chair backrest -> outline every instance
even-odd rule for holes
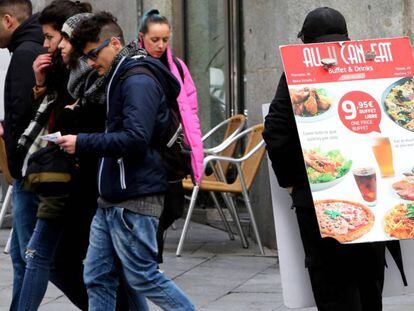
[[[5,144],[3,138],[0,138],[0,168],[8,184],[11,185],[13,181],[13,179],[10,173],[8,166],[7,156],[5,148]]]
[[[263,140],[262,133],[264,128],[264,124],[258,124],[249,128],[250,132],[246,138],[246,146],[243,155],[246,155],[257,146],[262,143],[262,145],[254,154],[241,163],[241,167],[244,177],[246,184],[247,190],[249,190],[256,176],[262,160],[265,154],[265,145],[263,144]],[[240,180],[240,176],[238,176],[235,182],[241,184]]]
[[[228,121],[226,132],[225,132],[223,141],[230,137],[233,133],[237,133],[240,132],[244,125],[246,121],[246,116],[242,114],[238,114],[229,118],[229,123]]]
[[[228,139],[233,137],[241,131],[246,121],[246,116],[241,114],[233,116],[226,120],[227,126],[223,139],[223,143]],[[216,155],[224,156],[233,157],[237,144],[237,140],[231,144],[226,148]],[[223,161],[220,165],[225,176],[228,171],[229,167],[229,163]],[[210,180],[216,180],[213,174],[212,175],[208,175],[203,178]]]

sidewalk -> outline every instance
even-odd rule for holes
[[[182,257],[178,258],[175,255],[175,248],[178,242],[180,230],[169,230],[166,243],[165,264],[161,267],[169,277],[173,278],[178,285],[185,291],[196,305],[197,310],[210,311],[249,311],[253,310],[268,311],[283,311],[292,310],[284,307],[276,252],[266,249],[266,256],[259,256],[259,251],[253,242],[247,251],[241,247],[239,240],[229,241],[226,233],[203,225],[192,223]],[[2,253],[9,232],[5,230],[0,230],[0,311],[8,311],[12,289],[12,271],[10,257]],[[77,310],[53,285],[50,284],[40,311],[62,311]],[[414,295],[384,298],[384,311],[414,311]],[[293,309],[299,311],[316,311],[316,307],[305,309]],[[155,306],[151,305],[151,310],[161,310]],[[177,226],[181,228],[182,222]]]

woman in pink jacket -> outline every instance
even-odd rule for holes
[[[182,60],[177,58],[172,55],[169,43],[171,32],[171,27],[167,18],[160,15],[158,10],[153,9],[144,14],[141,21],[139,29],[139,41],[141,46],[146,49],[149,55],[160,60],[163,64],[167,66],[179,82],[181,87],[181,91],[177,99],[183,126],[185,139],[191,148],[191,160],[193,176],[193,180],[196,184],[200,184],[203,168],[203,159],[204,157],[199,118],[197,114],[198,110],[197,94],[195,86],[186,64]],[[157,234],[158,250],[158,262],[162,264],[163,260],[164,232],[176,219],[180,218],[183,214],[185,202],[184,191],[181,180],[170,182],[170,187],[165,197],[164,209],[159,221],[159,225]]]

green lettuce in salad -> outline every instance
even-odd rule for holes
[[[352,165],[352,161],[345,159],[339,150],[332,150],[325,153],[320,150],[320,148],[315,148],[308,150],[304,151],[304,155],[309,182],[313,184],[329,182],[337,179],[342,177],[348,173]]]

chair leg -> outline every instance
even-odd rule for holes
[[[215,204],[219,214],[224,224],[226,230],[229,236],[230,241],[235,239],[230,227],[227,220],[219,203],[214,193],[210,191],[209,193]]]
[[[186,236],[191,218],[191,217],[196,201],[199,190],[199,186],[197,185],[195,186],[194,186],[190,202],[189,207],[184,225],[182,231],[176,253],[176,256],[179,257],[181,256],[182,250]]]
[[[4,254],[8,254],[10,253],[11,241],[13,230],[13,228],[10,232],[9,237],[6,243],[5,249],[4,250]]]
[[[2,208],[0,214],[0,228],[3,223],[7,210],[9,209],[11,205],[12,191],[13,187],[10,185],[7,190],[4,200],[2,204]],[[6,244],[4,251],[5,254],[9,254],[10,250],[11,240],[13,229],[10,232],[9,237]]]
[[[265,254],[262,244],[258,229],[253,212],[250,201],[249,196],[247,191],[248,190],[243,187],[243,195],[248,212],[252,223],[253,229],[259,249],[262,255],[266,255]]]
[[[5,198],[2,204],[2,207],[0,213],[0,227],[1,227],[4,221],[6,213],[9,208],[11,203],[12,189],[14,187],[10,186],[9,186],[7,190]]]
[[[231,197],[226,193],[222,193],[223,198],[226,203],[227,207],[230,212],[238,230],[240,235],[242,246],[244,248],[248,248],[249,246],[248,242],[245,235],[241,225],[239,217],[237,212],[236,207]]]

